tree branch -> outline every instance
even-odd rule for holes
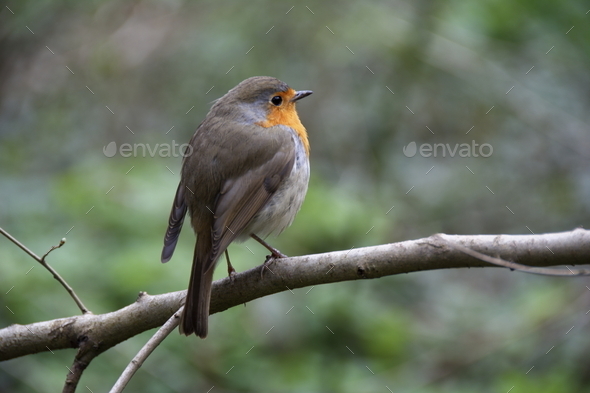
[[[532,267],[513,262],[503,260],[503,259],[491,257],[470,249],[461,245],[450,242],[445,239],[444,235],[440,234],[439,237],[448,245],[461,251],[466,254],[491,264],[527,273],[550,276],[566,276],[571,277],[572,275],[579,276],[586,276],[590,275],[590,270],[586,269],[575,269],[573,270],[566,266],[566,269],[560,269],[536,267]],[[552,251],[548,247],[548,251]]]
[[[90,312],[82,302],[73,289],[69,285],[44,259],[54,250],[59,248],[65,244],[66,240],[64,237],[57,246],[53,246],[41,257],[40,257],[30,250],[2,228],[0,228],[0,233],[20,248],[49,271],[58,282],[62,285],[72,298],[80,309],[83,314],[90,313]]]
[[[75,393],[77,386],[84,371],[93,359],[100,354],[98,351],[94,351],[92,343],[88,340],[80,344],[72,365],[68,370],[62,393]]]
[[[290,289],[342,281],[383,277],[389,275],[437,269],[494,266],[464,253],[456,248],[448,245],[446,241],[461,245],[482,254],[530,266],[582,265],[590,263],[590,232],[581,228],[570,232],[533,235],[444,235],[444,241],[438,234],[427,238],[377,246],[305,256],[281,259],[273,263],[272,272],[260,278],[260,266],[235,275],[233,283],[228,277],[217,281],[212,287],[211,313],[216,313],[258,298]],[[0,361],[44,351],[68,348],[80,348],[82,342],[97,355],[119,343],[144,331],[163,325],[182,305],[186,291],[182,291],[153,296],[141,293],[136,302],[122,309],[102,315],[89,314],[25,325],[13,325],[0,330]]]

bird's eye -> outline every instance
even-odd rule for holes
[[[280,106],[281,105],[283,100],[282,97],[278,96],[275,96],[270,100],[272,104],[276,106]]]

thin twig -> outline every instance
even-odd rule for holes
[[[41,258],[40,258],[34,253],[16,239],[2,228],[0,226],[0,233],[1,233],[12,242],[24,251],[34,259],[40,262]]]
[[[147,358],[154,350],[178,325],[180,320],[180,316],[184,307],[183,305],[179,310],[172,315],[168,320],[141,349],[138,353],[131,361],[123,372],[110,391],[110,393],[121,393],[123,390],[135,373],[142,365]]]
[[[439,235],[435,235],[445,242],[447,245],[475,258],[488,263],[513,270],[521,271],[527,273],[550,276],[586,276],[590,275],[590,270],[582,269],[556,269],[528,266],[505,260],[489,256],[473,250],[456,243],[451,242],[443,237],[445,236],[440,234]]]
[[[52,246],[50,250],[42,257],[40,257],[33,252],[11,235],[2,228],[0,226],[0,233],[20,248],[26,253],[43,266],[48,270],[59,283],[63,286],[73,299],[84,315],[90,312],[82,302],[81,300],[74,291],[67,283],[45,260],[49,253],[55,249],[60,248],[66,242],[64,237],[57,246]]]
[[[60,248],[65,244],[66,240],[66,238],[62,238],[57,246],[52,246],[41,258],[42,261],[45,261],[46,257],[54,250]]]

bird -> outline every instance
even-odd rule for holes
[[[188,336],[194,333],[204,339],[208,333],[208,321],[213,273],[221,255],[225,252],[230,278],[235,271],[230,263],[227,248],[233,241],[244,241],[252,237],[272,252],[265,263],[286,256],[262,240],[270,235],[278,235],[292,223],[303,202],[307,192],[310,174],[310,146],[307,131],[300,121],[295,103],[313,93],[309,90],[296,91],[280,80],[270,76],[255,76],[242,81],[214,103],[190,140],[184,152],[180,180],[174,199],[168,222],[161,257],[163,264],[171,259],[187,212],[196,237],[191,273],[184,308],[180,322],[180,333]]]

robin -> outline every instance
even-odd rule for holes
[[[180,333],[187,335],[194,333],[203,339],[207,336],[211,288],[214,269],[221,255],[225,252],[230,276],[233,272],[226,249],[231,242],[254,238],[271,252],[270,260],[285,256],[262,240],[270,234],[277,235],[291,225],[305,198],[310,173],[309,160],[310,148],[307,133],[297,114],[295,102],[313,93],[307,90],[296,91],[277,78],[258,76],[244,80],[215,102],[191,139],[184,155],[180,182],[173,202],[161,257],[163,263],[169,261],[174,251],[187,210],[196,238],[192,268],[184,310],[180,324]]]

